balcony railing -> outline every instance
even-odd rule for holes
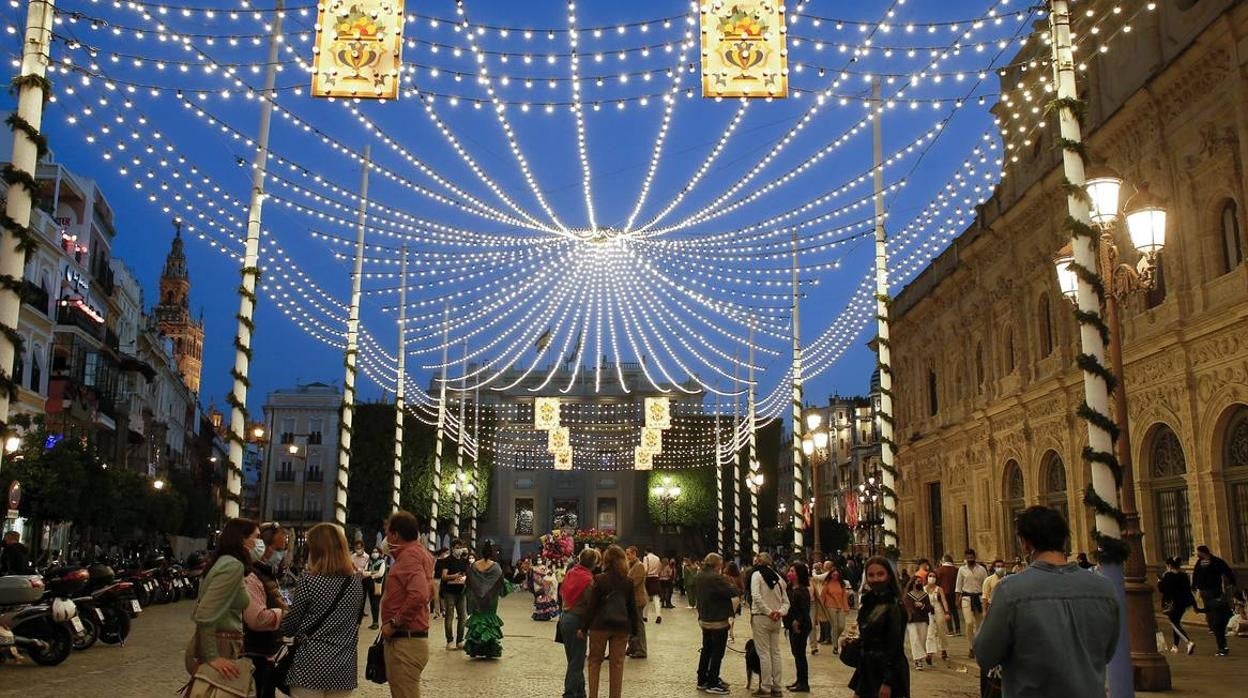
[[[295,480],[295,475],[293,471],[277,471],[275,478],[275,482],[289,482],[293,483]]]
[[[28,280],[24,280],[23,285],[22,296],[24,303],[38,311],[46,317],[49,316],[50,295],[48,291],[35,284]]]
[[[96,339],[101,341],[104,337],[105,327],[103,323],[95,321],[80,310],[73,306],[58,306],[56,317],[57,324],[77,327]]]
[[[323,482],[324,474],[322,470],[309,470],[306,474],[305,482]]]

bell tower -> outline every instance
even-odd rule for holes
[[[173,341],[175,358],[182,378],[191,391],[198,395],[202,368],[202,349],[204,333],[202,322],[192,317],[189,310],[190,283],[181,231],[181,219],[174,219],[175,234],[170,251],[167,256],[159,285],[159,300],[154,309],[158,330]]]

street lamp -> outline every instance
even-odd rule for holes
[[[1118,385],[1113,392],[1114,418],[1119,428],[1116,452],[1122,475],[1120,485],[1120,505],[1124,520],[1121,536],[1129,551],[1123,570],[1126,599],[1128,634],[1138,687],[1145,690],[1163,690],[1170,687],[1169,669],[1164,659],[1156,650],[1156,623],[1152,602],[1152,589],[1145,581],[1146,574],[1139,517],[1135,500],[1132,453],[1122,355],[1121,304],[1132,295],[1154,289],[1158,282],[1158,256],[1165,247],[1167,210],[1144,189],[1139,189],[1118,211],[1123,180],[1108,169],[1093,169],[1084,187],[1092,208],[1091,220],[1100,232],[1095,273],[1105,286],[1105,314],[1110,336],[1109,357]],[[1073,261],[1073,249],[1068,244],[1055,258],[1059,286],[1063,294],[1074,304],[1078,277],[1070,266]],[[1119,262],[1119,251],[1114,233],[1124,219],[1127,236],[1141,258],[1135,266]]]
[[[467,496],[469,504],[469,510],[468,514],[470,523],[469,529],[470,533],[469,540],[470,548],[476,548],[476,500],[475,495],[477,488],[472,479],[470,474],[460,470],[447,486],[448,493],[454,495]]]
[[[160,491],[164,489],[166,482],[162,479],[158,478],[153,481],[152,485],[155,490]]]
[[[884,523],[881,509],[883,493],[878,471],[867,476],[866,481],[858,485],[858,499],[861,511],[859,518],[858,527],[867,530],[868,535],[870,555],[874,556],[876,552],[876,527]]]
[[[680,497],[682,490],[680,486],[672,484],[670,476],[664,476],[662,484],[652,488],[652,493],[659,501],[663,506],[664,515],[663,518],[663,525],[664,529],[670,526],[670,506]]]
[[[802,448],[810,465],[810,481],[813,494],[810,507],[812,512],[814,559],[821,560],[822,553],[820,523],[821,502],[822,496],[820,480],[821,466],[830,459],[828,426],[824,425],[823,415],[815,410],[806,414],[805,419],[807,430],[802,440]]]

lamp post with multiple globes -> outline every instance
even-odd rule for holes
[[[671,525],[670,516],[670,511],[671,505],[677,501],[681,495],[682,489],[678,484],[672,484],[670,476],[664,476],[662,484],[656,486],[652,488],[651,493],[659,502],[663,508],[663,524],[660,530],[666,534]]]
[[[884,523],[882,508],[882,497],[883,493],[882,482],[878,471],[874,471],[866,477],[865,482],[859,484],[857,497],[859,504],[858,528],[867,530],[868,535],[869,551],[871,556],[876,555],[876,528]]]
[[[810,481],[813,495],[810,502],[814,549],[812,560],[817,561],[822,560],[821,531],[820,533],[821,495],[820,470],[829,458],[829,433],[820,413],[811,411],[805,417],[807,429],[802,439],[802,448],[810,467]]]
[[[475,524],[476,512],[476,500],[475,496],[477,489],[469,474],[460,469],[453,480],[447,486],[448,492],[453,495],[459,494],[462,499],[466,497],[469,504],[469,510],[468,515],[470,523],[469,529],[470,533],[468,543],[471,550],[476,548],[476,528]]]
[[[1147,584],[1139,517],[1135,500],[1133,464],[1123,366],[1120,306],[1130,296],[1157,288],[1162,272],[1157,259],[1166,244],[1166,209],[1144,189],[1139,189],[1120,207],[1123,180],[1110,169],[1090,169],[1084,188],[1090,203],[1090,220],[1100,231],[1096,274],[1105,286],[1105,313],[1110,335],[1109,352],[1112,371],[1117,380],[1117,389],[1113,392],[1114,418],[1120,430],[1115,454],[1121,467],[1121,510],[1124,517],[1122,538],[1130,551],[1123,570],[1126,595],[1127,623],[1136,687],[1141,690],[1166,690],[1171,686],[1170,671],[1165,659],[1156,650],[1156,622],[1152,601],[1153,589]],[[1055,263],[1060,290],[1073,303],[1079,279],[1070,267],[1073,260],[1072,249],[1068,245],[1057,254]],[[1123,227],[1140,258],[1135,266],[1121,261],[1115,233]]]

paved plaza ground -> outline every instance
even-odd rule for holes
[[[70,657],[62,666],[49,668],[10,663],[0,664],[0,696],[20,696],[24,698],[141,696],[170,697],[185,680],[181,657],[190,629],[191,601],[149,608],[136,621],[131,641],[124,647],[98,646]],[[481,698],[500,695],[509,698],[557,698],[561,695],[564,660],[561,646],[553,642],[555,623],[531,621],[528,595],[521,593],[503,600],[500,611],[505,623],[504,657],[496,661],[469,660],[461,653],[443,650],[440,620],[435,622],[429,666],[424,675],[423,695],[434,697]],[[693,687],[700,637],[693,611],[683,608],[666,611],[662,625],[648,624],[649,658],[627,661],[624,695],[651,698],[704,695]],[[1170,696],[1227,695],[1248,684],[1248,641],[1232,642],[1232,658],[1212,658],[1213,643],[1206,632],[1197,632],[1198,656],[1170,657],[1176,688]],[[966,658],[966,642],[954,637],[954,664],[927,669],[913,675],[913,695],[923,698],[977,696],[977,670]],[[812,696],[848,696],[849,669],[827,650],[810,658]],[[730,649],[725,661],[723,678],[733,686],[732,695],[744,696],[744,655]],[[389,696],[388,689],[362,680],[354,696],[369,698]],[[730,648],[743,649],[749,631],[744,625]],[[361,657],[374,636],[365,627],[361,635]],[[793,663],[786,650],[785,683],[793,679]],[[605,670],[602,696],[606,695]]]

